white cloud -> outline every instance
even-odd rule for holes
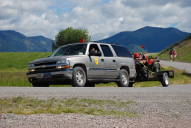
[[[55,1],[49,0],[0,0],[0,29],[11,29],[19,31],[24,33],[28,35],[38,35],[40,34],[49,37],[53,39],[60,29],[64,29],[70,26],[78,28],[84,28],[88,29],[93,39],[101,39],[111,35],[112,34],[123,31],[135,30],[141,27],[148,26],[152,26],[169,27],[173,26],[185,31],[191,32],[191,17],[190,19],[191,8],[189,0],[160,0],[156,1],[150,0],[108,0],[106,3],[101,0],[83,0],[79,1],[73,0],[53,0]]]

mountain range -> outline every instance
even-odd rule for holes
[[[135,31],[126,31],[118,33],[112,36],[102,40],[99,41],[107,43],[113,43],[123,45],[128,47],[132,47],[134,44],[135,48],[137,46],[144,46],[146,51],[151,52],[158,52],[180,41],[191,35],[191,33],[183,32],[175,28],[163,28],[146,26]]]
[[[140,50],[140,46],[144,46],[146,51],[151,52],[158,52],[173,45],[191,35],[191,33],[185,32],[183,32],[175,28],[163,28],[146,26],[135,31],[123,31],[105,39],[99,40],[99,41],[107,43],[110,43],[123,45],[128,47],[132,50],[136,49]],[[21,33],[11,30],[3,30],[1,31],[0,32],[0,52],[46,52],[51,51],[52,47],[53,40],[50,39],[42,36],[36,36],[28,37]]]
[[[53,40],[47,38],[42,36],[34,36],[28,37],[23,34],[20,33],[12,30],[4,30],[0,31],[0,52],[46,52],[51,51],[52,47]]]

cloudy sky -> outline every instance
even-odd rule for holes
[[[142,27],[146,26],[167,27],[175,27],[183,31],[191,32],[191,4],[190,0],[0,0],[0,30],[4,30],[9,29],[18,31],[23,33],[28,36],[41,35],[54,39],[56,34],[61,30],[66,28],[70,26],[77,28],[84,28],[88,30],[92,36],[92,40],[97,39],[101,39],[112,35],[118,32],[123,31],[128,31],[135,30]]]

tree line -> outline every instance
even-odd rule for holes
[[[81,42],[86,42],[90,41],[90,37],[89,33],[87,29],[76,29],[72,27],[69,27],[65,29],[60,31],[56,36],[55,38],[55,42],[53,43],[52,48],[53,51],[57,48],[63,45],[74,43]]]

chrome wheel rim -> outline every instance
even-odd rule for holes
[[[79,71],[76,73],[76,80],[79,85],[83,85],[84,81],[85,77],[84,79],[84,76],[83,72]]]
[[[128,84],[128,79],[126,74],[122,74],[121,78],[122,82],[124,85]]]
[[[165,84],[168,85],[169,84],[169,80],[168,75],[167,73],[164,73],[164,76],[163,76]]]

